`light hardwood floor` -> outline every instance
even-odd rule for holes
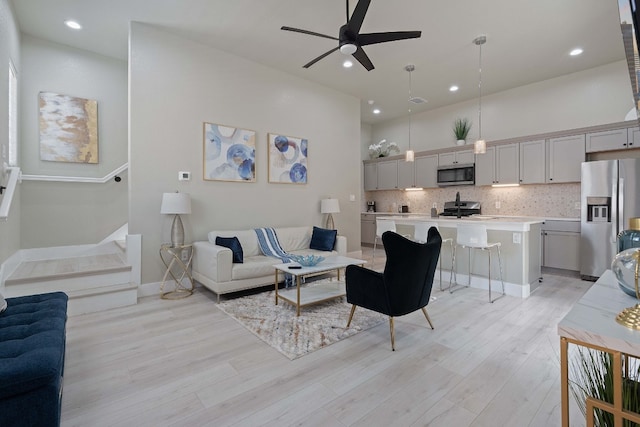
[[[168,301],[153,296],[139,300],[139,305],[68,318],[67,349],[62,410],[62,426],[295,426],[560,426],[559,343],[555,325],[592,284],[570,277],[545,275],[543,284],[526,300],[507,296],[489,305],[486,291],[465,288],[452,294],[439,291],[436,283],[432,295],[438,297],[427,308],[436,330],[429,329],[422,313],[418,312],[396,319],[396,352],[391,351],[387,322],[291,362],[216,308],[215,295],[202,288],[184,300]],[[575,408],[572,412],[572,425],[585,425]],[[375,254],[378,269],[384,262],[383,250]],[[371,249],[363,248],[363,258],[370,260]]]

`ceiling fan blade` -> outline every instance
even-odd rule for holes
[[[281,30],[296,32],[309,35],[326,38],[334,40],[339,40],[338,38],[331,36],[318,33],[306,30],[291,27],[283,26],[282,25]]]
[[[367,70],[368,71],[370,71],[375,68],[369,58],[361,47],[358,47],[356,51],[356,52],[353,53],[353,57],[357,59]]]
[[[421,37],[421,31],[399,31],[397,32],[386,32],[376,33],[360,34],[357,39],[358,44],[362,46],[406,39],[417,38]]]
[[[348,29],[354,36],[358,34],[362,25],[366,14],[370,4],[371,0],[359,0],[350,19],[348,20],[347,25]]]
[[[311,61],[303,66],[303,68],[308,68],[320,60],[339,49],[339,47],[336,47],[328,51],[316,58]]]

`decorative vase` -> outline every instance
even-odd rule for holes
[[[640,265],[640,248],[631,248],[622,251],[615,256],[611,266],[611,269],[616,277],[619,285],[622,290],[629,295],[640,299],[640,295],[638,295],[638,281]]]
[[[456,144],[459,146],[464,145],[466,144],[466,140],[464,139],[460,139],[456,141]]]
[[[617,240],[618,246],[618,252],[624,251],[624,250],[632,248],[640,248],[640,217],[636,218],[631,218],[629,221],[629,229],[623,231],[619,233]]]

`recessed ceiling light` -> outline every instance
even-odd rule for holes
[[[71,20],[67,20],[64,22],[67,27],[68,27],[75,30],[79,30],[83,28],[82,27],[77,21]]]
[[[452,85],[449,89],[449,91],[454,92],[455,92],[460,88],[456,85]]]
[[[574,48],[570,53],[571,56],[575,56],[579,55],[583,53],[583,49],[579,48]]]
[[[349,60],[345,60],[343,63],[343,67],[346,68],[351,68],[353,66],[353,62]]]
[[[373,100],[369,100],[367,101],[369,105],[372,105],[376,102]]]
[[[373,114],[377,114],[376,115],[381,113],[381,110],[376,108],[377,109],[372,110]]]

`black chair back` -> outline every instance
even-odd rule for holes
[[[389,231],[383,233],[382,238],[387,258],[383,274],[390,308],[389,316],[400,316],[425,307],[429,301],[442,241],[437,228],[433,227],[429,230],[427,243],[419,243],[406,238],[396,233]]]

